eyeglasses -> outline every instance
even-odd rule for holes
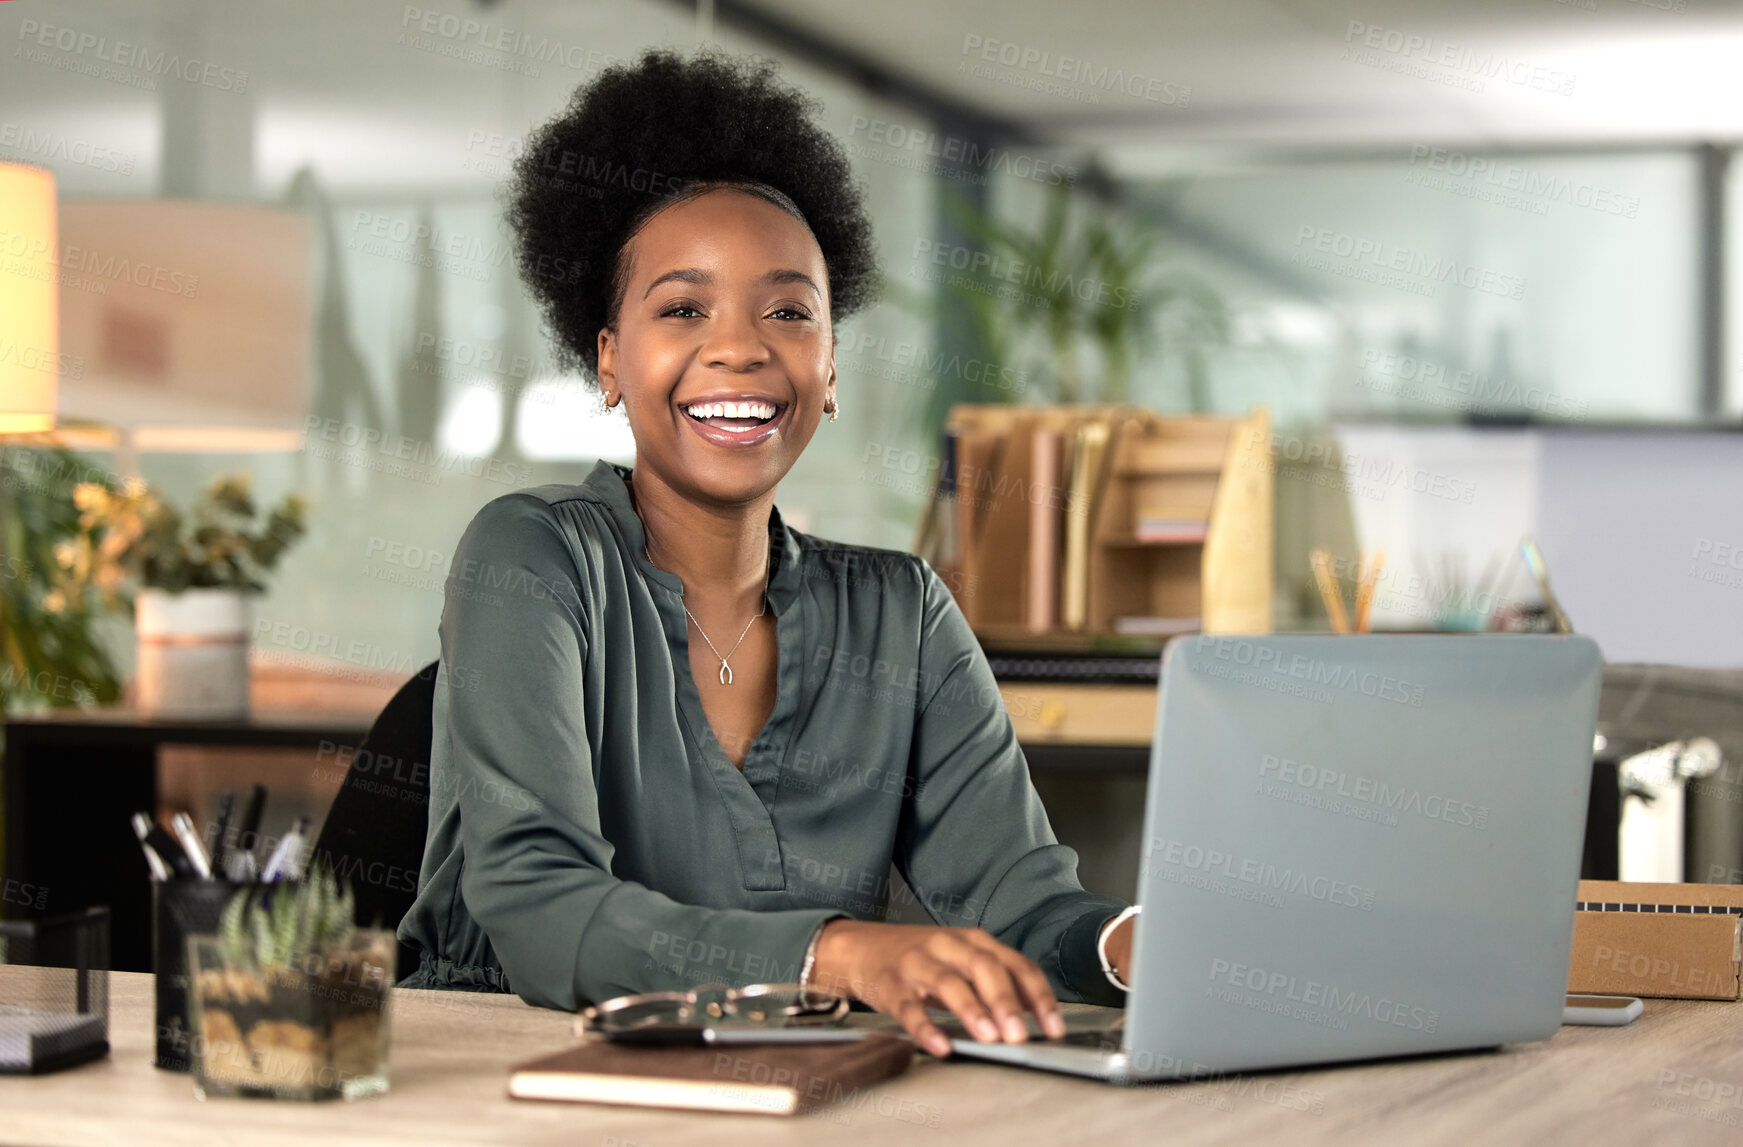
[[[737,989],[724,984],[704,984],[687,991],[667,991],[621,996],[581,1010],[575,1025],[578,1034],[592,1032],[611,1034],[655,1026],[736,1027],[778,1027],[826,1024],[841,1020],[851,1007],[848,998],[822,994],[795,984],[755,984]]]

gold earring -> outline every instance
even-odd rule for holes
[[[831,423],[836,422],[840,408],[837,400],[831,399],[825,408],[827,413],[829,413],[829,420]]]

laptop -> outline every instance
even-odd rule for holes
[[[1483,1048],[1550,1037],[1563,1019],[1602,667],[1600,649],[1583,635],[1480,635],[1177,637],[1165,647],[1146,803],[1131,992],[1115,1027],[1015,1045],[952,1038],[956,1054],[1122,1082],[1212,1077],[1231,1072]]]

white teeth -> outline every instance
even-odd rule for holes
[[[727,418],[751,418],[766,420],[774,417],[777,409],[773,404],[753,401],[723,402],[693,404],[685,408],[688,415],[701,419],[714,417]]]

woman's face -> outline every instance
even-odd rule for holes
[[[723,188],[667,208],[652,217],[627,247],[628,280],[615,327],[599,334],[599,375],[603,392],[620,395],[637,445],[636,476],[647,471],[690,500],[718,504],[743,503],[767,493],[788,473],[816,430],[825,402],[834,395],[833,341],[825,264],[816,241],[800,221],[765,199]]]

